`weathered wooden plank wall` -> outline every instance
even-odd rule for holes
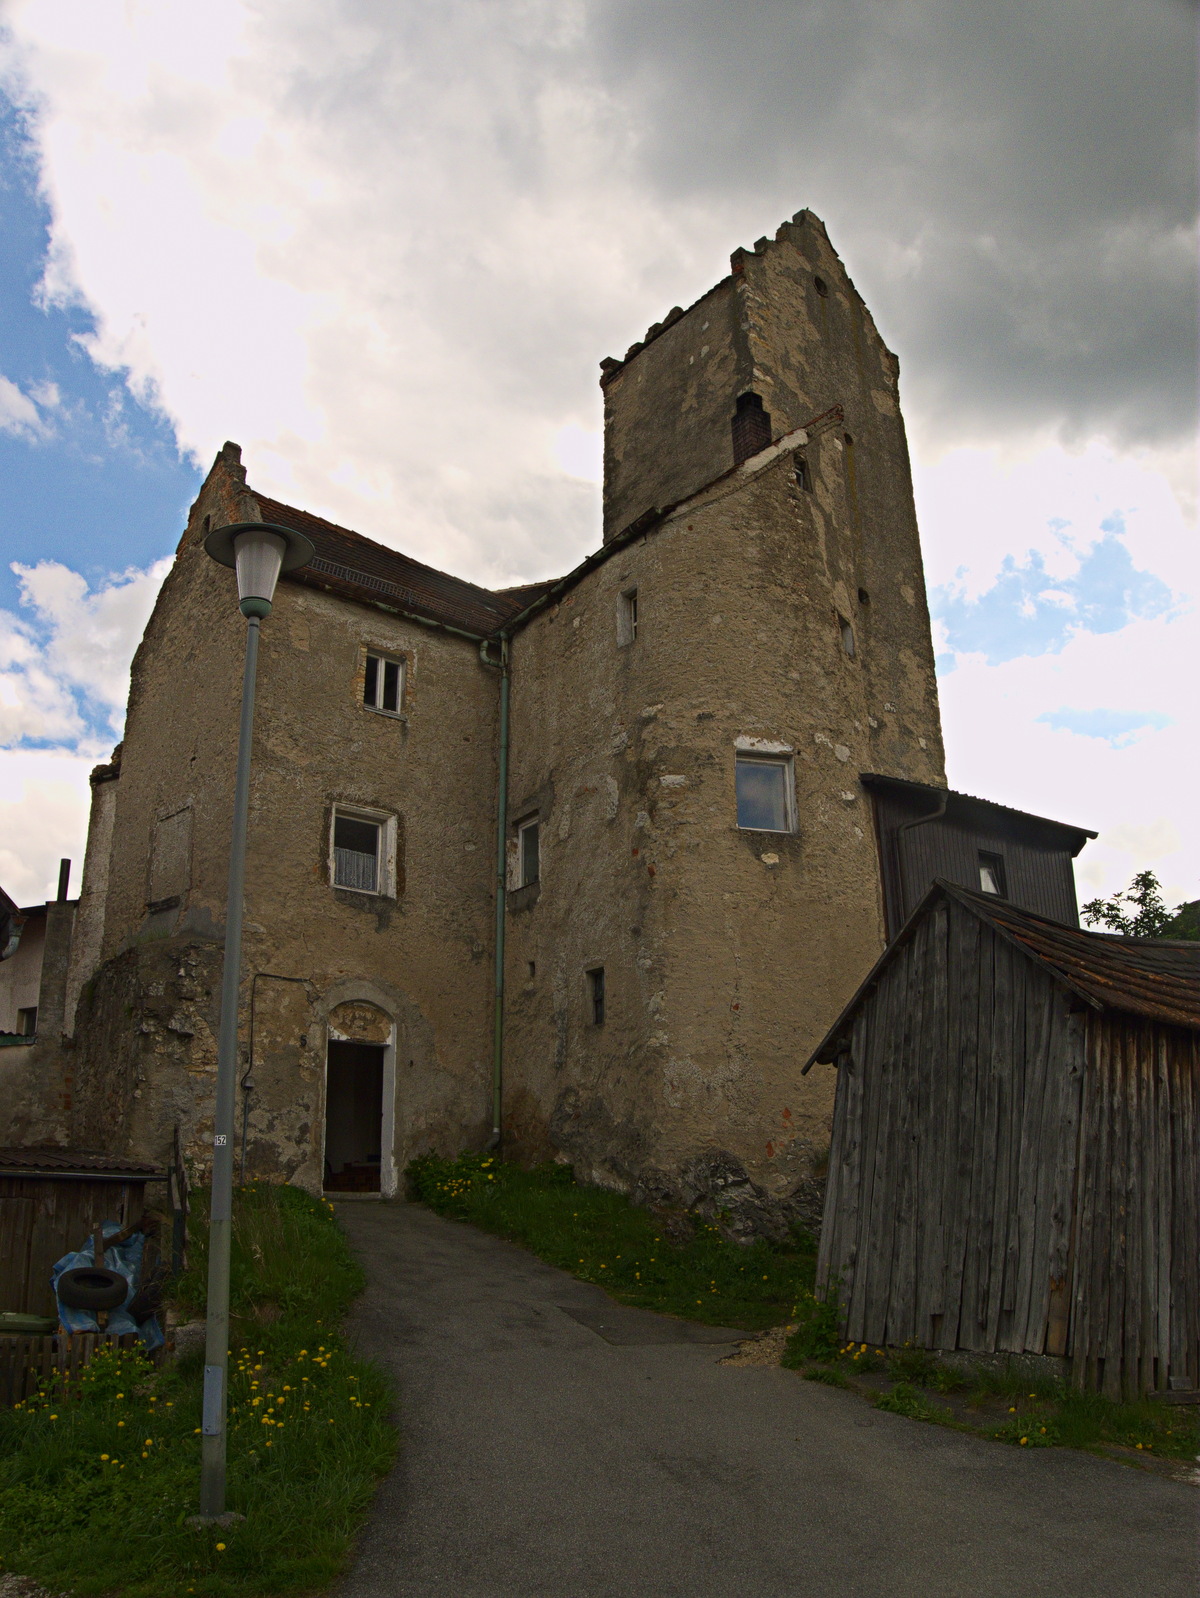
[[[46,1388],[56,1374],[62,1377],[69,1391],[98,1350],[105,1347],[134,1348],[140,1344],[136,1334],[109,1335],[101,1333],[66,1334],[61,1332],[44,1336],[0,1334],[0,1407],[11,1407],[26,1400],[40,1388]],[[160,1351],[151,1357],[156,1364],[160,1362]]]
[[[943,900],[913,931],[861,1003],[839,1065],[829,1183],[818,1264],[818,1284],[837,1280],[848,1340],[966,1350],[1071,1354],[1076,1381],[1116,1396],[1165,1387],[1172,1376],[1200,1385],[1200,1047],[1196,1034],[1121,1015],[1087,1013],[1044,971],[961,905]]]
[[[1194,1033],[1112,1013],[1088,1018],[1077,1232],[1070,1337],[1074,1380],[1117,1398],[1167,1387],[1170,1377],[1200,1386],[1200,1126],[1197,1119],[1197,1080],[1200,1075],[1200,1049]]]
[[[50,1283],[51,1266],[67,1252],[81,1248],[100,1221],[116,1221],[125,1226],[144,1209],[145,1181],[134,1180],[121,1181],[55,1176],[0,1176],[0,1310],[52,1315],[58,1311]]]

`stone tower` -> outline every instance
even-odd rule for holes
[[[752,251],[735,251],[731,274],[685,312],[676,308],[621,360],[601,363],[605,406],[604,551],[512,639],[513,754],[509,812],[516,830],[537,816],[542,854],[538,884],[515,890],[510,917],[508,1043],[512,1113],[600,1179],[678,1184],[699,1155],[729,1152],[769,1191],[788,1192],[826,1145],[833,1081],[798,1077],[805,1055],[884,944],[879,863],[870,802],[857,779],[871,771],[945,785],[931,639],[905,435],[897,398],[898,368],[816,217],[803,212]],[[602,1024],[588,1012],[600,970],[606,1003]]]

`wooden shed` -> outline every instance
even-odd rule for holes
[[[57,1314],[50,1282],[51,1265],[63,1255],[84,1245],[96,1223],[112,1220],[128,1226],[146,1209],[146,1184],[165,1182],[165,1176],[151,1167],[96,1154],[64,1149],[8,1149],[0,1149],[0,1312],[16,1311],[45,1315]],[[165,1196],[160,1186],[158,1202]]]
[[[810,1059],[838,1065],[831,1154],[817,1275],[819,1290],[837,1281],[846,1340],[937,1349],[1068,1355],[1075,1383],[1116,1396],[1200,1384],[1200,944],[1081,932],[939,878]]]

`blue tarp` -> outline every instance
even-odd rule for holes
[[[145,1239],[139,1231],[118,1246],[106,1246],[101,1263],[125,1277],[129,1285],[123,1306],[108,1312],[106,1331],[109,1335],[137,1334],[149,1352],[163,1345],[165,1339],[155,1316],[137,1326],[126,1308],[134,1297],[141,1268]],[[100,1330],[96,1314],[90,1311],[69,1308],[58,1300],[58,1313],[61,1325],[69,1332],[96,1332]],[[57,1296],[57,1281],[66,1270],[94,1265],[93,1245],[90,1239],[84,1249],[64,1256],[52,1266],[51,1282]],[[118,1222],[103,1222],[103,1235],[106,1241],[122,1231]]]

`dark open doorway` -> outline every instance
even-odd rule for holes
[[[381,1046],[342,1041],[329,1041],[327,1063],[324,1187],[326,1191],[355,1192],[380,1192],[381,1186],[382,1103],[385,1049]]]

